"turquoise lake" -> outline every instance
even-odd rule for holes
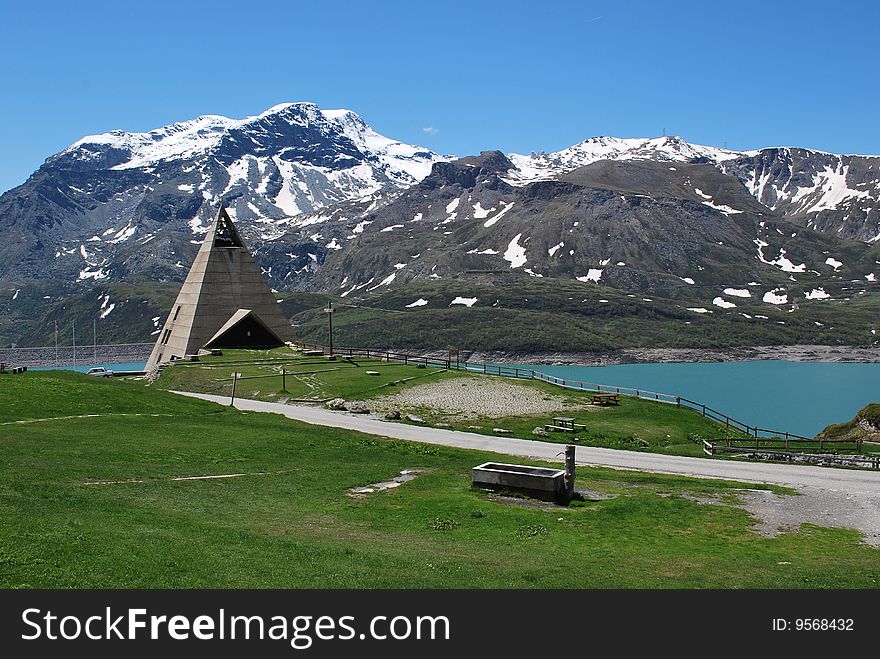
[[[600,367],[529,365],[521,366],[568,379],[639,389],[682,396],[707,405],[747,424],[808,436],[813,436],[829,424],[850,420],[859,409],[872,402],[880,402],[880,364],[770,361],[744,361],[746,362],[633,364]],[[142,370],[146,364],[138,362],[122,364],[101,364],[113,370]],[[93,365],[77,366],[77,371],[85,371]]]
[[[682,396],[707,405],[748,424],[812,437],[827,425],[849,420],[866,404],[880,401],[880,364],[770,361],[747,361],[743,362],[702,363],[629,364],[600,367],[534,365],[525,367],[560,377],[602,384],[636,388]]]

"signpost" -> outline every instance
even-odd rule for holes
[[[237,380],[241,375],[237,372],[232,372],[232,390],[230,402],[229,406],[232,407],[234,406],[235,395],[236,391],[236,384]]]

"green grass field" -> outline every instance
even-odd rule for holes
[[[509,437],[588,446],[683,455],[704,456],[700,439],[741,435],[687,408],[630,397],[622,397],[618,406],[591,406],[585,409],[573,407],[553,414],[491,417],[487,416],[464,419],[426,407],[417,407],[413,410],[430,424],[489,435],[498,436],[492,429],[501,428],[510,431]],[[549,396],[560,396],[572,405],[581,405],[590,399],[589,394],[564,389],[538,381],[517,381],[518,385],[535,388]],[[552,422],[552,416],[568,416],[587,428],[573,433],[554,431],[547,436],[534,435],[533,430]]]
[[[735,506],[698,504],[684,495],[711,495],[733,502],[738,484],[604,469],[579,469],[578,486],[615,496],[607,500],[579,502],[571,507],[528,508],[499,501],[469,487],[470,467],[502,456],[395,441],[294,422],[275,415],[243,413],[128,382],[106,381],[70,373],[36,372],[0,378],[0,447],[3,457],[0,485],[0,587],[142,587],[431,587],[625,587],[648,588],[695,587],[875,587],[880,579],[880,551],[861,543],[857,532],[811,526],[770,539],[752,533],[750,514]],[[408,467],[428,470],[397,489],[352,499],[348,489],[388,479]],[[94,413],[102,416],[21,423],[14,420],[63,416]],[[175,477],[243,475],[197,481]]]
[[[275,402],[281,399],[323,401],[338,397],[348,400],[372,400],[419,385],[452,378],[494,378],[486,376],[365,359],[328,361],[325,357],[304,357],[285,348],[268,351],[229,350],[220,357],[206,357],[197,363],[179,363],[165,370],[156,385],[164,389],[231,395],[233,371],[245,377],[236,383],[236,396]],[[587,430],[575,434],[582,445],[660,452],[683,455],[703,455],[699,439],[723,437],[731,432],[723,426],[689,409],[639,399],[623,397],[619,406],[566,410],[568,405],[580,405],[591,400],[589,393],[563,389],[540,381],[517,380],[516,384],[565,401],[559,412],[587,426]],[[533,429],[549,422],[554,414],[488,417],[464,419],[426,407],[414,406],[402,410],[419,415],[430,424],[493,435],[493,428],[499,427],[511,431],[511,437],[568,443],[572,441],[572,434],[554,432],[548,437],[534,436]],[[283,366],[286,373],[284,390],[280,371]],[[380,375],[367,375],[368,370]]]
[[[412,366],[363,358],[330,360],[324,357],[308,357],[287,348],[269,350],[225,350],[221,357],[204,357],[196,363],[179,362],[164,370],[156,386],[169,390],[182,390],[221,395],[232,395],[232,372],[243,378],[236,382],[236,396],[271,401],[276,401],[282,398],[320,402],[339,397],[349,400],[363,399],[398,390],[427,381],[458,377],[463,374],[429,367],[424,369]],[[379,376],[368,374],[368,371],[379,372]],[[282,379],[282,367],[286,373]]]

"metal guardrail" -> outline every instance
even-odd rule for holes
[[[703,450],[706,455],[714,455],[718,452],[749,454],[758,454],[774,459],[791,461],[792,458],[798,458],[805,462],[811,462],[832,463],[845,466],[853,466],[861,468],[880,469],[880,453],[866,456],[838,455],[823,453],[810,453],[788,452],[762,448],[748,447],[719,446],[708,440],[702,440]],[[848,440],[823,440],[827,443],[839,442],[843,443]]]
[[[568,389],[606,393],[616,393],[621,395],[670,404],[695,410],[703,416],[724,424],[728,428],[739,431],[751,437],[762,437],[781,438],[787,441],[801,440],[818,441],[812,438],[784,431],[763,428],[747,424],[709,406],[680,396],[628,387],[622,387],[562,378],[531,369],[512,366],[477,363],[394,352],[387,350],[336,347],[332,350],[334,355],[359,356],[409,364],[420,364],[436,366],[448,369],[519,379],[537,380]],[[297,347],[329,354],[325,346],[303,342],[293,342]]]
[[[713,450],[741,449],[753,451],[763,451],[767,445],[776,445],[787,451],[791,449],[803,451],[822,451],[826,449],[848,448],[860,453],[863,445],[862,439],[796,439],[781,437],[726,437],[718,439],[703,439],[704,451]]]

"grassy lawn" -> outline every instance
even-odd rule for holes
[[[0,407],[6,421],[78,413],[166,413],[174,416],[105,416],[0,426],[0,519],[0,587],[628,587],[645,588],[688,587],[876,587],[880,576],[880,551],[860,543],[857,532],[810,526],[770,539],[752,533],[750,515],[736,506],[698,504],[685,495],[713,495],[732,502],[738,496],[736,483],[600,469],[579,469],[578,486],[615,497],[564,508],[527,508],[469,489],[469,470],[474,464],[503,456],[377,438],[348,431],[305,425],[276,415],[244,413],[129,383],[47,372],[0,378]],[[427,469],[417,478],[393,490],[352,498],[347,490],[390,478],[405,468]],[[177,476],[245,475],[211,480],[171,480]]]
[[[170,390],[183,390],[230,396],[232,389],[232,372],[239,373],[242,378],[236,385],[236,396],[269,401],[277,401],[282,398],[322,402],[338,397],[350,400],[368,398],[380,393],[395,391],[427,381],[462,376],[457,372],[443,371],[430,367],[424,369],[413,366],[362,358],[330,360],[324,357],[307,357],[286,348],[269,350],[225,350],[223,356],[202,358],[198,363],[179,362],[164,370],[156,386]],[[286,373],[283,380],[281,372],[282,367]]]
[[[618,406],[590,406],[591,393],[564,389],[544,382],[501,378],[470,372],[448,371],[362,358],[330,360],[322,356],[309,356],[283,348],[271,350],[226,350],[223,356],[207,357],[196,363],[180,362],[165,370],[155,386],[163,389],[191,391],[229,396],[232,390],[232,372],[244,377],[236,384],[236,396],[267,401],[309,401],[319,404],[334,398],[364,401],[372,410],[384,398],[412,387],[457,378],[464,384],[470,379],[496,380],[528,389],[540,396],[560,401],[558,411],[544,414],[463,416],[422,405],[399,405],[404,415],[414,413],[433,426],[497,436],[496,427],[510,431],[506,437],[677,455],[704,456],[701,440],[744,436],[739,431],[707,418],[688,408],[636,398],[622,396]],[[535,435],[532,431],[551,422],[554,416],[572,417],[587,428],[574,433],[553,431],[549,436]],[[818,443],[803,442],[792,449],[805,451],[818,450]],[[862,454],[875,453],[880,447],[867,443],[862,446]],[[731,458],[730,454],[720,452],[713,457],[720,459]],[[783,449],[782,445],[762,444],[762,448]],[[855,452],[848,443],[839,452]],[[137,400],[136,385],[131,394]],[[282,367],[287,375],[282,379]],[[834,450],[826,444],[824,450]]]
[[[36,371],[20,376],[0,376],[0,423],[18,420],[39,419],[90,414],[159,414],[214,413],[217,407],[202,401],[175,396],[144,395],[144,386],[137,382],[120,381],[119,379],[87,376],[70,371]]]
[[[269,351],[227,350],[222,357],[208,357],[197,363],[179,363],[165,370],[156,385],[164,389],[230,395],[232,387],[231,374],[235,371],[245,377],[236,384],[236,396],[271,401],[283,399],[321,402],[338,397],[348,400],[371,400],[415,386],[453,378],[498,378],[467,373],[364,359],[330,361],[323,357],[305,357],[284,348]],[[493,435],[493,428],[509,429],[511,437],[568,443],[576,436],[580,445],[650,451],[684,455],[703,455],[699,439],[725,436],[727,429],[691,410],[644,400],[622,397],[620,406],[582,408],[583,404],[590,401],[590,393],[562,389],[543,382],[520,380],[515,384],[534,390],[543,396],[561,399],[559,412],[554,414],[488,417],[464,419],[427,407],[414,406],[403,409],[404,413],[415,413],[432,425]],[[572,416],[588,430],[575,433],[554,432],[549,437],[535,436],[532,429],[546,424],[556,415]],[[282,389],[281,367],[286,371],[286,390]],[[367,375],[368,370],[379,375]]]
[[[558,413],[494,417],[485,416],[464,419],[454,414],[444,413],[428,407],[417,407],[412,410],[432,425],[496,436],[495,428],[510,430],[503,436],[560,443],[684,455],[703,456],[701,439],[740,435],[692,410],[636,398],[622,397],[618,406],[582,406],[590,401],[590,394],[563,389],[538,381],[517,381],[518,385],[539,390],[548,396],[561,397],[566,404]],[[587,429],[574,432],[552,431],[549,436],[533,435],[533,430],[551,423],[554,416],[574,417],[575,423],[585,425]]]

